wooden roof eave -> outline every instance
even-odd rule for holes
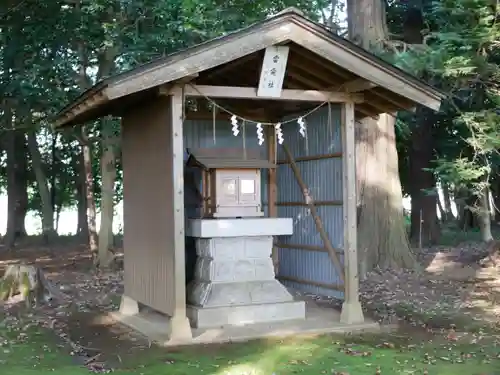
[[[435,110],[439,109],[444,94],[383,61],[351,43],[339,37],[295,12],[290,12],[272,18],[244,29],[174,54],[156,63],[141,67],[106,80],[82,95],[76,102],[66,107],[55,121],[55,127],[67,124],[78,117],[83,118],[84,112],[104,106],[108,102],[207,70],[261,50],[276,44],[292,41],[326,60],[333,65],[338,65],[362,78],[414,102]]]
[[[58,115],[52,124],[53,129],[57,129],[64,126],[68,126],[73,124],[74,120],[85,115],[93,110],[103,106],[104,105],[109,102],[109,99],[103,91],[101,87],[99,90],[96,90],[88,95],[82,96],[81,100],[78,100],[71,106],[60,111]]]

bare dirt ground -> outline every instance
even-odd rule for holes
[[[454,248],[435,248],[422,251],[420,262],[426,267],[419,272],[401,271],[381,271],[373,273],[361,283],[361,295],[366,313],[382,323],[408,322],[412,325],[429,329],[454,329],[459,330],[482,329],[487,326],[496,326],[500,312],[500,273],[496,267],[483,268],[476,264],[479,255],[464,261],[464,254],[481,254],[481,246],[466,243]],[[137,356],[138,352],[150,347],[150,343],[130,330],[114,323],[105,313],[117,309],[122,288],[122,271],[102,273],[93,271],[91,259],[85,246],[70,240],[47,247],[28,242],[10,252],[0,250],[0,274],[5,266],[14,262],[24,262],[42,267],[47,277],[68,296],[67,300],[48,304],[38,308],[21,319],[32,319],[55,332],[63,344],[69,346],[76,361],[96,370],[115,367],[127,362],[127,358]],[[9,320],[20,319],[19,306],[7,303],[3,306]],[[338,308],[342,301],[312,295],[320,304]]]

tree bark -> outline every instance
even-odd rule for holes
[[[83,144],[81,145],[83,157],[83,166],[85,173],[85,187],[86,199],[87,213],[89,248],[94,257],[96,257],[98,252],[98,240],[96,220],[96,205],[94,195],[94,185],[92,165],[92,151],[91,146],[88,140],[85,128],[82,126],[82,134]]]
[[[477,214],[478,216],[478,221],[481,234],[481,237],[484,242],[488,242],[494,239],[491,232],[491,218],[489,204],[489,190],[488,186],[485,186],[480,195],[479,200],[479,205]]]
[[[444,205],[444,209],[445,215],[444,220],[447,221],[454,219],[454,215],[452,209],[450,192],[449,185],[446,183],[442,183],[441,187],[442,187]]]
[[[13,247],[16,241],[26,236],[25,219],[28,209],[27,178],[26,146],[24,135],[20,130],[15,130],[12,109],[9,104],[3,109],[6,109],[5,117],[10,129],[6,133],[7,172],[8,217],[7,222],[7,229],[5,239],[6,247]]]
[[[494,221],[498,222],[500,217],[500,170],[498,170],[493,173],[493,177],[491,178],[490,189],[492,196],[492,205],[493,205],[492,209],[493,215],[492,213],[493,219]]]
[[[360,272],[362,276],[375,267],[412,268],[417,264],[410,248],[404,221],[402,198],[402,190],[398,172],[398,159],[395,141],[395,118],[390,114],[381,114],[379,121],[366,118],[358,126],[356,155],[358,188],[358,243],[360,259]],[[374,48],[386,39],[387,33],[385,6],[385,2],[378,0],[348,0],[348,26],[350,39],[366,49]]]
[[[87,211],[86,184],[84,163],[83,152],[81,147],[79,151],[73,158],[73,166],[75,173],[75,189],[77,204],[77,214],[78,219],[77,224],[77,235],[86,241],[88,241],[88,236],[89,230],[88,226]]]
[[[59,165],[57,157],[57,147],[58,133],[52,133],[51,153],[51,157],[50,180],[50,197],[53,215],[60,211],[60,205],[57,204],[58,191],[56,185],[56,177]],[[54,227],[56,234],[58,230],[58,225],[59,217],[60,216],[56,215],[56,220],[54,224]]]
[[[437,204],[439,210],[440,216],[442,221],[444,221],[446,216],[446,213],[440,198],[438,194],[438,197],[436,198]]]
[[[36,131],[30,130],[27,135],[28,148],[31,154],[32,164],[37,182],[39,192],[41,200],[42,212],[42,234],[46,243],[52,242],[56,234],[54,227],[54,214],[50,189],[49,190],[48,180],[44,168],[36,137]]]
[[[101,189],[101,218],[99,234],[98,266],[101,268],[108,268],[113,258],[112,254],[109,250],[113,244],[113,228],[115,184],[116,174],[116,168],[115,137],[113,133],[112,124],[103,121],[102,134],[101,178],[102,182]]]
[[[412,130],[410,141],[410,151],[409,155],[410,163],[410,174],[412,177],[412,181],[410,189],[411,201],[411,220],[410,239],[415,243],[419,242],[425,246],[435,244],[439,241],[440,231],[439,223],[437,219],[437,203],[438,197],[436,189],[436,180],[434,174],[427,169],[432,167],[434,145],[432,129],[433,115],[426,109],[419,107],[416,116],[416,123]]]

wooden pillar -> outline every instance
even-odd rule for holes
[[[342,104],[341,119],[343,174],[343,200],[344,232],[344,262],[345,276],[344,301],[340,319],[342,323],[349,324],[364,323],[364,318],[359,298],[359,280],[358,265],[357,242],[357,228],[356,183],[355,138],[355,127],[354,106],[354,102],[347,102]]]
[[[275,160],[276,152],[276,137],[274,129],[272,126],[266,126],[266,136],[268,155],[268,160],[273,163],[276,164],[276,168],[272,168],[268,169],[268,184],[267,188],[268,212],[268,216],[274,218],[278,217],[277,200],[277,160]],[[279,270],[279,266],[278,247],[273,244],[272,257],[274,267],[275,275],[278,275]]]
[[[170,130],[172,157],[171,162],[171,180],[173,184],[173,195],[172,214],[173,222],[164,224],[173,226],[174,260],[175,283],[174,288],[174,295],[175,305],[170,322],[170,337],[171,341],[192,339],[192,333],[190,324],[186,315],[186,296],[185,273],[185,228],[184,205],[184,147],[183,142],[184,102],[183,91],[181,87],[176,87],[170,93],[169,99],[170,107]]]

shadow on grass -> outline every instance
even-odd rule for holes
[[[425,374],[454,375],[459,373],[492,375],[500,373],[498,344],[494,336],[465,334],[450,341],[445,333],[433,333],[410,326],[392,333],[343,336],[299,336],[287,339],[256,340],[243,343],[204,345],[174,348],[162,348],[147,343],[143,338],[132,335],[124,327],[103,323],[97,324],[94,318],[94,326],[84,324],[77,330],[70,331],[70,336],[73,341],[85,332],[85,337],[79,337],[81,345],[93,345],[99,356],[98,361],[106,361],[107,368],[112,368],[114,374],[171,375],[239,375],[334,374],[368,375]],[[81,360],[70,356],[67,348],[57,346],[61,342],[46,330],[41,332],[29,327],[25,332],[20,324],[21,329],[0,330],[0,336],[9,338],[9,353],[0,353],[2,369],[9,370],[1,373],[20,375],[31,374],[58,374],[79,375],[88,372]]]
[[[215,375],[260,375],[283,374],[342,374],[371,375],[378,373],[394,375],[406,373],[421,374],[430,373],[442,375],[469,374],[497,374],[500,370],[500,365],[497,359],[496,343],[489,341],[472,344],[466,339],[461,342],[449,342],[438,336],[422,335],[408,336],[409,331],[396,335],[372,335],[345,337],[328,336],[259,341],[227,345],[216,345],[169,350],[155,347],[137,352],[134,358],[130,358],[114,371],[119,374],[130,373],[148,375],[154,375],[166,373],[176,375],[206,374]]]

